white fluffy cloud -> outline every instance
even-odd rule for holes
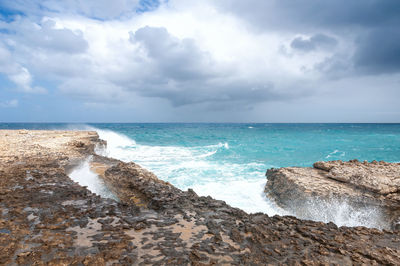
[[[16,84],[18,90],[28,93],[45,93],[46,89],[38,86],[32,87],[32,76],[28,69],[22,66],[17,62],[14,59],[11,53],[0,43],[0,73],[6,74],[10,80]]]

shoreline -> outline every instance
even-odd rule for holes
[[[100,156],[95,153],[95,146],[105,145],[96,132],[80,131],[60,131],[0,130],[0,171],[1,175],[0,194],[1,217],[0,224],[0,263],[76,263],[105,265],[114,263],[131,264],[149,263],[196,264],[246,264],[283,263],[287,264],[319,262],[347,264],[351,262],[356,263],[397,264],[400,260],[399,233],[360,227],[338,227],[333,224],[302,220],[289,216],[279,216],[269,217],[264,214],[250,214],[209,197],[199,197],[193,190],[183,191],[159,179],[150,172],[133,163],[124,163],[115,159]],[[101,176],[110,189],[120,198],[121,202],[101,198],[71,180],[67,174],[89,156],[92,156],[92,170]]]

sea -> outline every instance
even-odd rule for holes
[[[265,196],[264,189],[267,179],[265,174],[267,169],[292,166],[309,167],[316,161],[341,160],[357,159],[362,161],[383,160],[389,162],[400,162],[400,124],[331,124],[317,123],[313,124],[245,123],[91,123],[81,124],[59,123],[0,123],[0,129],[47,129],[70,130],[94,130],[109,144],[103,154],[127,162],[132,161],[153,172],[161,179],[169,182],[182,190],[193,189],[199,196],[210,196],[251,213],[261,212],[270,215],[291,215],[291,213],[278,207],[273,200]],[[363,226],[379,228],[385,228],[380,210],[368,207],[356,209],[343,200],[328,203],[312,202],[309,211],[303,218],[326,222],[333,222],[340,226]],[[97,187],[104,185],[90,171],[87,162],[71,174],[73,179],[87,186],[100,195],[108,197],[106,190]]]

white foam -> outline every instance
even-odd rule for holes
[[[240,180],[224,182],[212,182],[201,185],[194,185],[193,188],[199,196],[210,196],[217,199],[223,200],[234,207],[240,208],[249,213],[263,212],[269,215],[277,215],[275,214],[284,215],[288,213],[277,206],[271,201],[267,199],[264,193],[265,179],[259,179],[257,180]]]
[[[223,142],[223,146],[225,149],[229,149],[229,145],[226,141],[224,144]]]
[[[198,158],[202,158],[209,157],[217,153],[217,150],[213,151],[206,153],[202,155],[199,155]]]
[[[325,158],[328,159],[334,157],[344,157],[346,153],[343,150],[342,152],[338,150],[334,150],[334,151],[328,154]]]
[[[229,143],[227,142],[221,143],[223,142],[219,142],[219,143],[215,145],[201,146],[196,146],[192,148],[203,148],[201,149],[208,148],[222,148],[229,149]]]

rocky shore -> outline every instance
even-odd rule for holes
[[[298,219],[290,216],[280,217],[269,217],[264,214],[248,214],[225,203],[208,197],[199,197],[192,190],[182,191],[167,183],[158,179],[155,175],[133,163],[126,163],[97,155],[94,150],[107,144],[94,132],[56,131],[0,131],[0,264],[49,265],[69,264],[76,265],[141,265],[147,264],[196,265],[229,264],[239,265],[292,264],[338,264],[342,265],[361,264],[384,264],[395,265],[400,263],[400,233],[360,227],[351,228]],[[120,201],[102,198],[71,180],[67,173],[91,156],[91,169],[98,174]],[[396,192],[386,185],[381,191],[385,197]],[[366,190],[370,183],[364,182],[360,188]]]

